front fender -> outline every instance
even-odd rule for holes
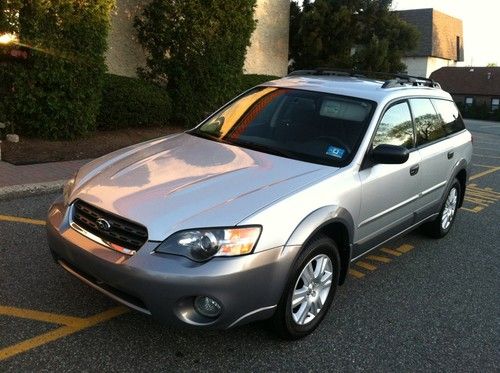
[[[347,229],[349,238],[348,242],[351,246],[354,232],[354,223],[351,214],[345,209],[339,206],[333,205],[329,205],[320,208],[314,211],[304,218],[295,229],[284,246],[302,246],[311,237],[322,228],[327,225],[334,222],[342,223]]]

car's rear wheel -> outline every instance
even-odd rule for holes
[[[305,247],[295,265],[282,297],[272,321],[274,327],[282,338],[289,339],[298,339],[308,335],[318,326],[326,314],[332,302],[338,284],[340,263],[338,251],[335,242],[326,236],[320,235],[311,240]]]
[[[446,197],[442,205],[439,215],[436,219],[425,226],[427,232],[431,237],[438,238],[444,237],[450,230],[455,220],[459,204],[461,193],[461,187],[459,182],[456,178],[448,190]]]

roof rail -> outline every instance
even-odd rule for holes
[[[346,76],[366,78],[384,79],[385,81],[381,88],[392,88],[410,85],[414,87],[422,87],[441,88],[440,84],[429,78],[422,77],[403,74],[399,74],[383,72],[363,71],[353,69],[331,68],[317,68],[313,69],[308,69],[292,71],[288,76],[305,76],[309,75],[324,76]]]

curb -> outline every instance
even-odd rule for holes
[[[15,198],[45,194],[56,192],[61,190],[66,180],[58,180],[56,181],[39,183],[18,185],[8,186],[4,187],[0,187],[0,200],[10,199]]]

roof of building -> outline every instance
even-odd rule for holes
[[[500,67],[444,67],[431,74],[431,78],[441,84],[442,88],[452,94],[474,95],[493,96],[500,96]]]
[[[420,37],[417,48],[413,51],[408,53],[407,57],[435,57],[457,61],[463,61],[463,21],[431,8],[425,9],[416,9],[400,11],[395,12],[400,18],[416,27],[420,33]],[[457,41],[459,44],[457,48]]]

